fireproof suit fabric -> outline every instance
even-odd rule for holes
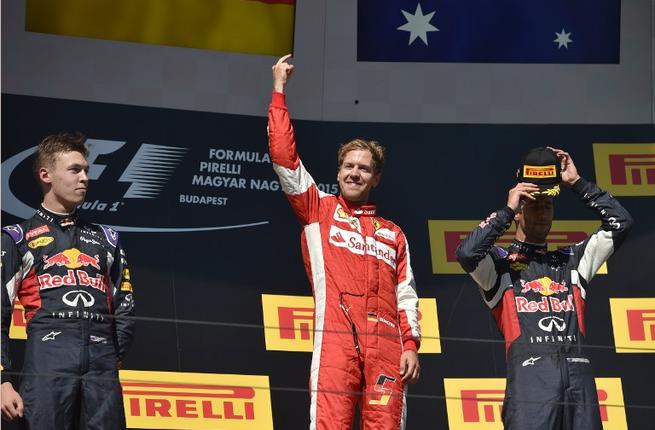
[[[310,411],[310,429],[351,429],[356,403],[360,404],[363,429],[402,429],[406,423],[405,388],[399,373],[400,359],[403,349],[417,350],[420,342],[418,319],[418,302],[406,239],[400,228],[391,222],[376,215],[374,205],[353,206],[340,197],[321,192],[301,162],[296,149],[294,133],[282,93],[273,93],[269,114],[269,141],[271,158],[282,187],[302,227],[301,244],[305,267],[313,288],[315,307],[315,329],[310,381],[311,400]]]
[[[33,217],[19,224],[2,227],[2,353],[3,380],[8,379],[5,371],[16,371],[11,364],[9,348],[9,329],[14,301],[17,297],[25,311],[27,338],[20,393],[26,410],[20,426],[29,429],[61,429],[84,428],[89,429],[126,428],[120,384],[118,380],[118,362],[123,359],[133,340],[134,320],[119,317],[133,317],[135,308],[128,264],[120,243],[118,233],[107,227],[81,221],[76,215],[64,216],[50,212],[41,207]]]
[[[633,223],[630,215],[610,194],[599,189],[596,185],[581,178],[571,187],[586,206],[596,212],[601,220],[601,228],[580,243],[554,251],[548,251],[545,244],[535,245],[514,240],[507,249],[495,245],[512,223],[515,213],[511,208],[505,207],[493,213],[474,230],[460,245],[457,251],[457,257],[461,265],[473,278],[480,287],[483,298],[490,309],[506,342],[508,372],[503,415],[505,429],[601,429],[597,392],[590,361],[582,352],[582,342],[585,335],[584,309],[588,284],[601,266],[619,247],[627,235]]]

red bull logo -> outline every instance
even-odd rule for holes
[[[522,287],[521,293],[525,293],[531,291],[540,294],[544,296],[550,296],[562,292],[568,291],[568,288],[565,286],[566,282],[560,283],[557,282],[548,277],[543,277],[536,280],[529,281],[527,282],[523,280],[520,281],[523,288]]]
[[[44,263],[43,270],[47,269],[53,266],[64,266],[71,269],[90,266],[100,270],[100,262],[98,254],[92,257],[80,251],[76,248],[71,248],[49,257],[47,256],[43,256]]]

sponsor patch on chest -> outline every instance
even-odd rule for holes
[[[329,240],[330,244],[337,247],[346,249],[354,254],[361,255],[371,255],[384,262],[395,269],[396,267],[396,250],[384,243],[376,240],[375,237],[363,236],[357,232],[341,229],[333,225],[330,227]]]

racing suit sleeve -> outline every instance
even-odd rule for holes
[[[515,214],[513,210],[507,206],[491,214],[486,220],[482,222],[461,242],[456,251],[457,259],[461,266],[476,282],[484,291],[489,291],[497,285],[499,273],[496,268],[496,261],[502,257],[503,250],[494,246],[495,242],[501,237],[510,226]]]
[[[112,305],[116,335],[116,340],[118,355],[118,359],[122,360],[128,352],[134,338],[135,320],[131,318],[135,316],[135,304],[133,294],[133,290],[129,268],[124,250],[119,242],[116,247],[114,253],[114,261],[111,268],[110,274],[112,290]]]
[[[282,189],[285,193],[300,223],[304,226],[318,221],[320,198],[329,195],[320,191],[314,181],[301,162],[296,148],[294,132],[285,102],[285,95],[274,91],[268,113],[268,125],[269,147],[274,170],[279,178]]]
[[[1,311],[1,346],[0,344],[2,369],[1,376],[1,382],[12,382],[13,377],[5,374],[5,371],[11,372],[13,370],[11,360],[9,342],[9,330],[12,318],[13,304],[22,280],[22,263],[20,255],[13,239],[8,234],[2,233],[1,251],[2,255],[1,260],[1,280],[2,284],[1,295],[2,306]]]
[[[573,246],[573,254],[576,258],[578,274],[587,282],[591,280],[601,266],[620,246],[627,236],[633,224],[633,219],[626,209],[609,193],[600,189],[597,185],[580,177],[571,189],[578,194],[587,207],[596,212],[601,220],[601,227],[584,241]]]
[[[421,337],[418,316],[418,299],[414,276],[411,268],[409,247],[405,235],[400,233],[400,243],[397,264],[397,284],[396,289],[397,305],[403,346],[403,350],[410,350],[419,351]]]

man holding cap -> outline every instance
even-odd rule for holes
[[[602,428],[594,379],[589,360],[582,352],[582,342],[585,335],[584,315],[586,291],[589,282],[603,263],[607,261],[624,240],[632,224],[632,218],[613,196],[580,177],[570,155],[561,149],[539,147],[529,151],[517,173],[519,183],[510,190],[506,206],[489,215],[459,246],[456,256],[461,265],[475,280],[505,339],[508,371],[503,413],[504,429],[571,429],[582,430]],[[601,227],[583,242],[555,251],[547,251],[546,238],[552,226],[554,199],[560,192],[560,185],[571,188],[586,206],[596,212],[601,220]],[[516,224],[515,240],[506,248],[494,245],[511,225],[513,219]]]

